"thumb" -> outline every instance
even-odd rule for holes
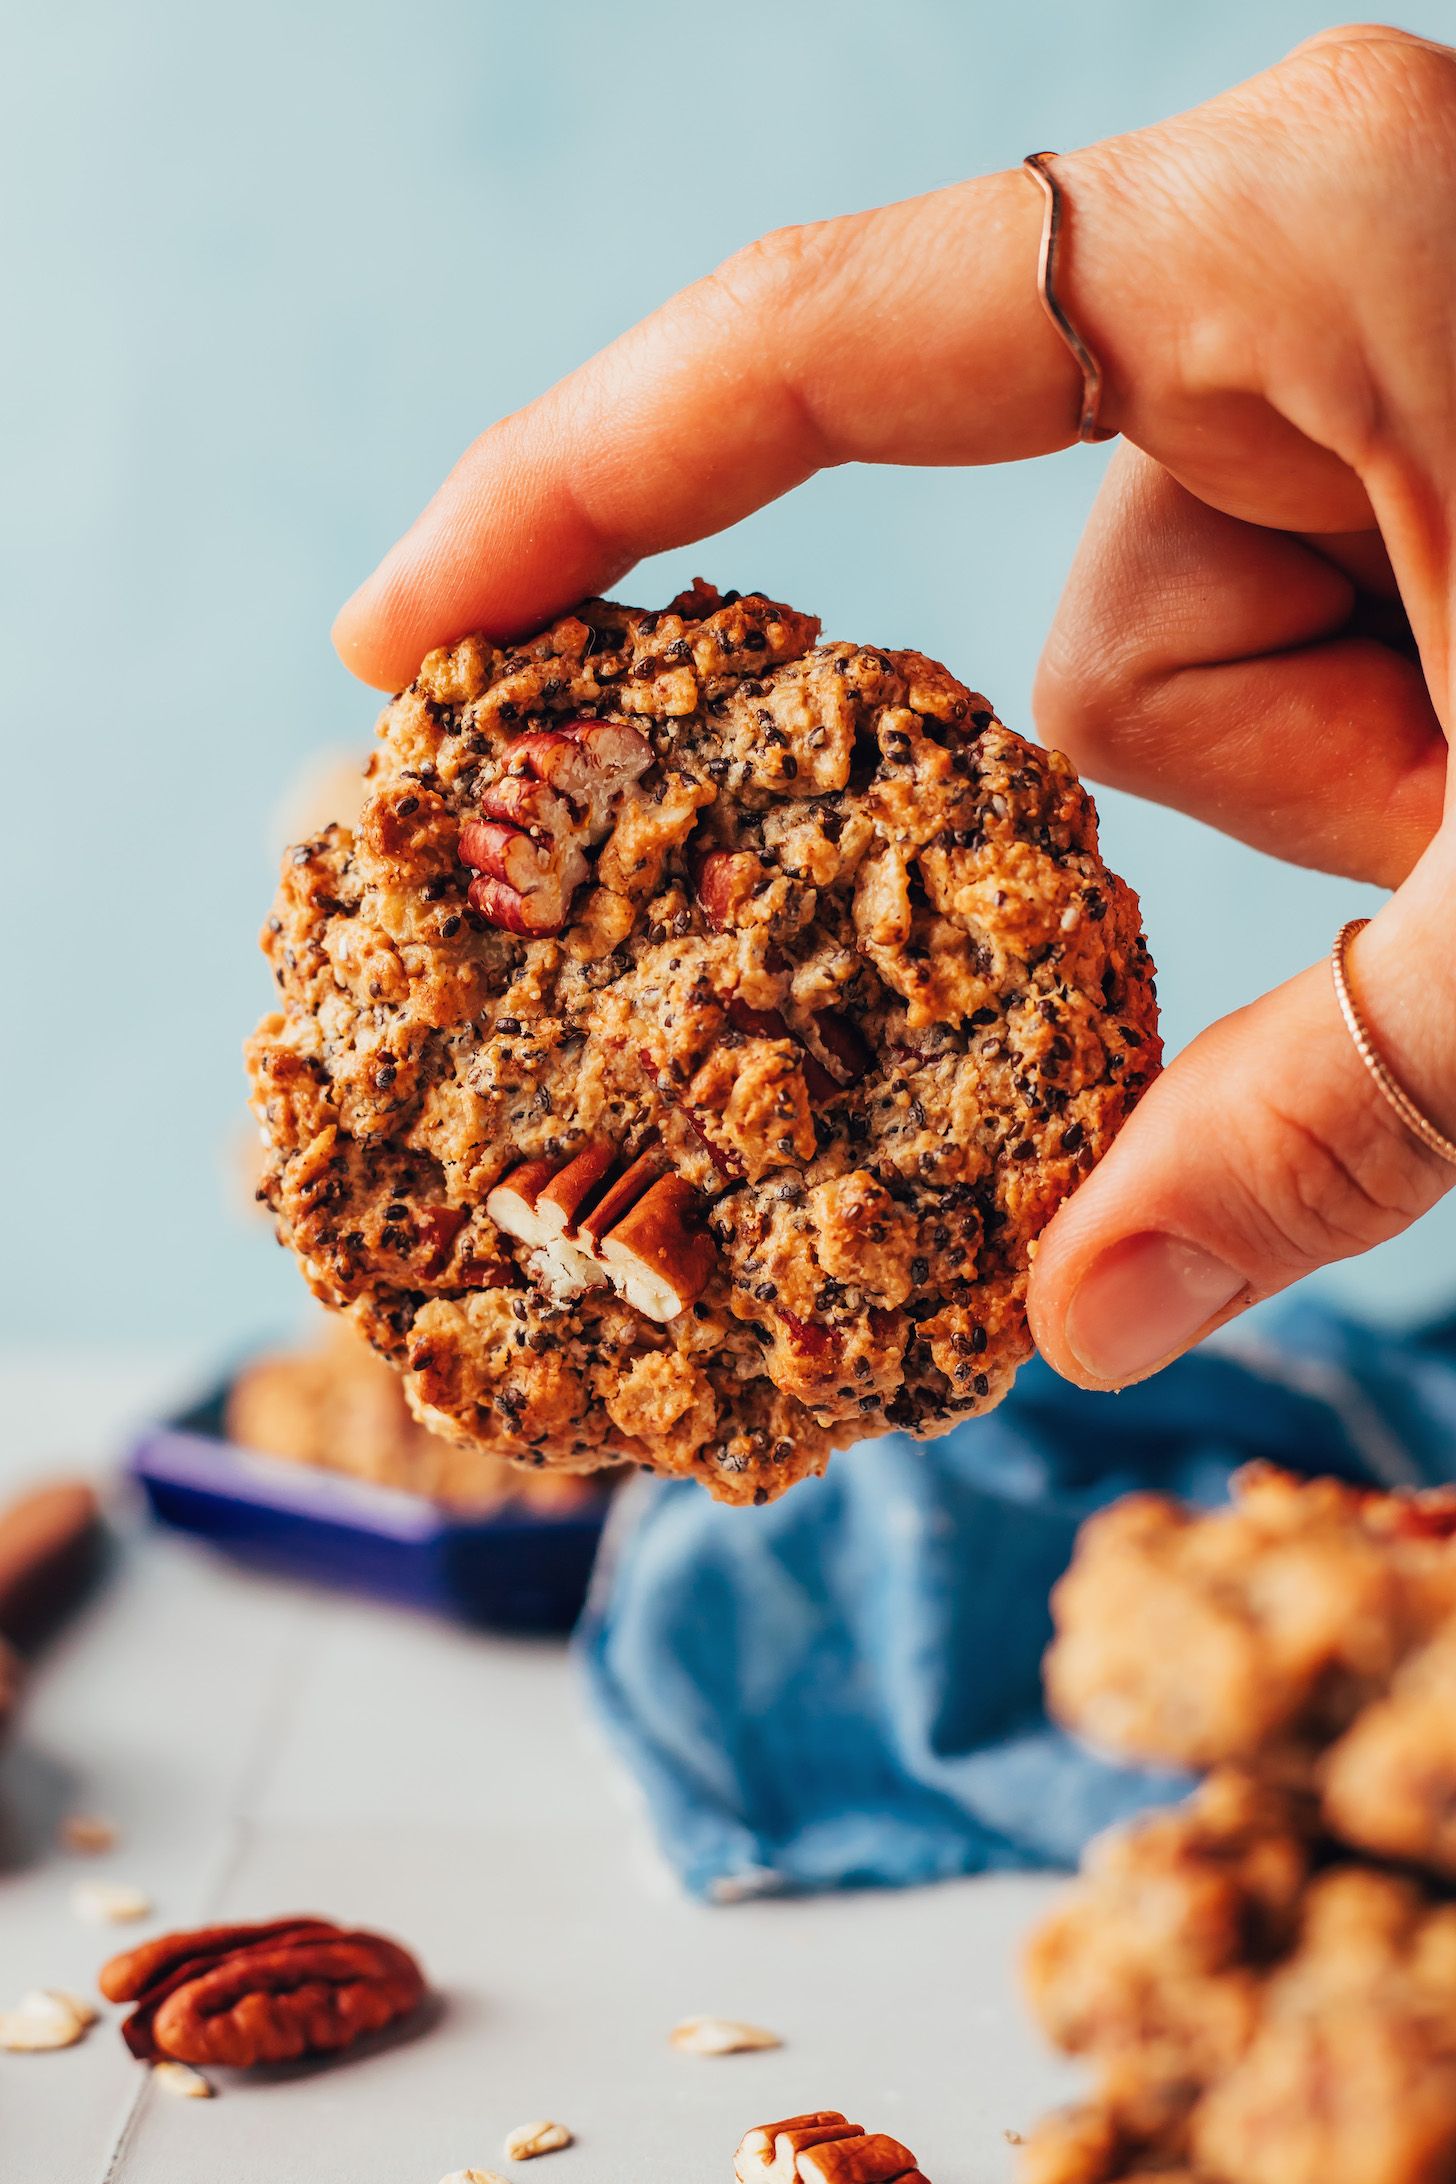
[[[1323,1265],[1364,1251],[1404,1230],[1456,1182],[1456,1169],[1424,1147],[1399,1119],[1359,1057],[1339,1009],[1329,965],[1324,962],[1210,1028],[1186,1049],[1151,1088],[1108,1156],[1042,1234],[1027,1302],[1036,1344],[1058,1372],[1085,1387],[1119,1387],[1143,1379],[1240,1311]],[[1453,1007],[1452,847],[1440,836],[1400,892],[1348,947],[1349,984],[1377,1052],[1423,1113],[1446,1135],[1456,1134],[1456,1011]]]

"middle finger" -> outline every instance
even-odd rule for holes
[[[1141,451],[1124,445],[1109,470],[1065,590],[1038,674],[1034,703],[1040,732],[1095,779],[1184,811],[1285,860],[1388,886],[1399,885],[1440,825],[1447,748],[1419,666],[1405,652],[1360,631],[1365,596],[1333,561],[1289,533],[1260,528],[1205,506]]]

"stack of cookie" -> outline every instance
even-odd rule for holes
[[[1239,1475],[1231,1508],[1199,1515],[1162,1496],[1134,1495],[1091,1520],[1054,1599],[1058,1633],[1045,1665],[1049,1704],[1067,1725],[1121,1757],[1210,1770],[1193,1801],[1094,1844],[1077,1895],[1034,1936],[1027,1966],[1032,2003],[1050,2037],[1094,2066],[1094,2102],[1044,2122],[1024,2155],[1025,2184],[1103,2184],[1150,2172],[1213,2184],[1433,2184],[1456,2177],[1456,1665],[1456,1492],[1375,1494],[1327,1479],[1303,1481],[1261,1466]]]

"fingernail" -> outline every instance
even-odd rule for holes
[[[1165,1234],[1148,1233],[1125,1239],[1105,1252],[1079,1284],[1068,1309],[1065,1328],[1067,1343],[1088,1375],[1114,1384],[1133,1379],[1179,1351],[1246,1286],[1244,1277],[1205,1249]]]

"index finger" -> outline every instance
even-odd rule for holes
[[[1061,163],[1068,219],[1057,289],[1104,370],[1103,414],[1207,504],[1258,524],[1307,533],[1380,527],[1422,652],[1446,675],[1450,523],[1443,518],[1452,470],[1449,201],[1456,168],[1456,55],[1389,37],[1313,46],[1188,117],[1078,152]],[[641,556],[722,529],[827,465],[850,461],[957,464],[1012,460],[1068,444],[1080,406],[1080,375],[1041,309],[1035,274],[1043,200],[1030,178],[1016,169],[860,215],[773,235],[728,262],[471,448],[423,516],[340,615],[335,638],[347,663],[368,680],[400,688],[428,649],[477,629],[511,639],[615,580]]]
[[[481,628],[498,639],[516,636],[584,597],[607,590],[641,557],[718,531],[793,488],[820,468],[849,461],[966,465],[1044,453],[1074,440],[1081,377],[1040,307],[1035,272],[1042,214],[1041,192],[1016,169],[866,213],[773,234],[727,261],[520,412],[494,425],[467,451],[418,520],[339,614],[333,637],[346,664],[366,681],[394,690],[406,684],[429,649]]]

